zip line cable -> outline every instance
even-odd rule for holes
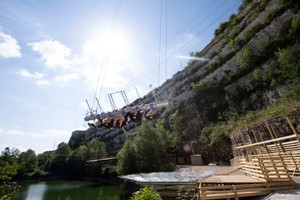
[[[195,26],[191,29],[189,31],[187,34],[193,34],[193,31],[197,28],[202,24],[205,22],[207,22],[209,18],[215,11],[223,8],[223,5],[225,5],[227,1],[226,1],[217,8],[217,9],[207,15]],[[209,25],[203,28],[196,34],[194,35],[197,36],[201,34],[199,33],[202,33],[207,30],[207,28],[211,26],[214,23],[220,19],[228,13],[232,8],[236,6],[236,4],[235,4],[228,10],[227,10],[222,14],[214,20],[212,22],[208,23]],[[178,48],[173,51],[172,51],[171,55],[175,55],[175,53],[176,53],[188,44],[193,41],[193,38],[186,42],[185,41],[184,45]],[[184,38],[179,41],[179,43],[180,43],[184,42]]]
[[[195,39],[191,38],[193,39],[189,39],[185,44],[179,48],[174,49],[173,52],[168,55],[167,58],[168,59],[172,58],[174,55],[187,46],[186,44],[189,44]],[[202,20],[195,26],[191,29],[193,30],[201,25],[203,22],[208,21],[209,17],[214,15],[215,10],[211,12]],[[237,5],[238,4],[234,4],[234,6],[229,9],[223,14],[212,22],[213,23],[207,22],[211,25],[219,19],[228,13],[233,7]],[[155,67],[150,68],[148,66],[149,71],[148,69],[147,72],[153,72],[153,71],[156,67],[155,68],[156,65],[153,66]],[[200,35],[200,33],[203,33],[209,26],[208,26],[204,28],[196,35]],[[151,58],[148,59],[144,61],[145,65],[149,62]],[[168,63],[168,67],[169,66],[175,63],[177,61],[172,61],[174,62]],[[189,23],[195,19],[199,14],[197,14],[193,19],[188,22]],[[175,36],[169,40],[170,41],[177,36],[175,34]],[[186,34],[190,34],[193,32],[191,31]],[[225,0],[222,5],[228,1]],[[183,40],[183,39],[179,41],[180,42],[184,41]],[[218,7],[220,8],[224,7],[222,6]],[[168,41],[168,45],[169,46],[170,46],[169,43]],[[186,26],[185,24],[184,28]],[[132,82],[134,81],[129,81]]]
[[[227,14],[228,12],[232,12],[230,11],[238,4],[235,4],[227,10],[214,20],[210,23],[209,24],[209,25],[204,28],[199,32],[196,34],[194,35],[197,36],[198,36],[204,32],[216,22],[221,18]],[[170,58],[176,55],[176,53],[177,53],[181,50],[185,50],[186,47],[190,48],[192,47],[188,46],[190,43],[194,41],[194,38],[192,38],[186,42],[185,43],[184,45],[179,48],[175,49],[172,53],[168,55],[168,58]],[[169,63],[168,66],[172,65],[178,61],[174,60],[172,61],[174,62]],[[205,21],[205,19],[201,21],[201,23]],[[199,45],[199,44],[194,45],[196,46],[192,46],[195,47]],[[198,26],[201,24],[196,25]],[[207,38],[210,36],[205,37]],[[195,28],[196,27],[192,28],[195,29]]]
[[[160,27],[159,31],[160,29],[159,34],[159,52],[158,67],[158,88],[160,84],[160,67],[161,51],[161,42],[162,26],[162,14],[163,0],[161,0],[160,15]]]
[[[115,31],[118,19],[121,5],[121,0],[118,0],[114,15],[112,25],[111,23],[110,31],[114,33]],[[103,88],[103,87],[105,80],[105,76],[107,69],[107,67],[109,63],[110,57],[108,56],[106,60],[105,68],[104,72],[101,86],[99,94],[99,101],[100,101]]]
[[[168,44],[175,39],[178,34],[179,36],[179,33],[183,31],[186,26],[187,28],[187,25],[191,24],[191,22],[195,20],[199,15],[203,13],[203,11],[207,9],[207,7],[203,7],[205,8],[199,11],[201,12],[199,12],[187,23],[183,26],[181,27],[180,31],[179,31],[168,40],[167,43]],[[211,16],[214,14],[215,10],[213,11],[208,15]],[[190,31],[186,34],[188,34],[192,33],[192,31]],[[226,0],[222,3],[226,3],[228,1]],[[147,61],[144,61],[144,63],[148,63],[148,59]],[[200,22],[201,23],[197,25],[200,25],[204,20]],[[213,4],[211,3],[209,6],[210,6]],[[151,7],[148,5],[147,3],[148,7]],[[206,19],[209,17],[204,18]],[[220,5],[223,6],[223,4]],[[181,42],[181,41],[182,40],[178,41]],[[150,57],[149,60],[151,59],[152,60]]]
[[[167,18],[168,14],[168,8],[167,10],[168,5],[168,1],[167,3],[168,0],[166,0],[165,17],[166,24],[165,29],[166,34],[165,37],[166,37],[165,40],[165,82],[167,78],[167,65],[168,49],[168,41],[167,43],[168,37],[168,22]]]
[[[170,63],[166,62],[171,58],[177,53],[185,48],[186,48],[187,44],[190,44],[193,40],[194,42],[194,38],[191,39],[187,41],[187,43],[181,47],[176,49],[174,49],[174,51],[168,55],[167,56],[168,51],[167,46],[171,45],[169,43],[175,39],[178,34],[179,36],[179,32],[177,32],[174,36],[167,40],[167,33],[166,34],[166,49],[165,68],[165,79],[167,76],[167,67],[172,65],[177,62],[175,61],[174,61]],[[218,20],[229,12],[233,7],[229,9],[223,14],[217,18],[211,23],[209,23],[210,25],[204,28],[198,33],[196,34],[197,36],[204,32],[207,28],[211,26]],[[215,11],[213,11],[194,27],[190,30],[193,30],[202,24],[205,20],[209,19],[210,15],[211,17]],[[197,18],[201,12],[199,12],[196,16],[181,28],[180,30],[183,30],[189,24]],[[118,15],[120,6],[120,2],[118,1],[119,5],[118,3],[115,10],[116,15]],[[160,20],[160,44],[161,44],[161,34],[162,20],[161,18]],[[150,72],[154,72],[152,71],[157,67],[150,68],[148,67],[146,71]],[[117,21],[116,19],[112,24],[112,27],[115,28]],[[101,95],[102,89],[104,82],[104,80],[102,80],[102,84],[100,92],[100,96]],[[167,1],[166,3],[166,25],[167,23]],[[162,1],[161,4],[161,15],[160,17],[162,18]],[[160,71],[160,64],[161,59],[159,57],[159,71]],[[141,82],[145,83],[145,80],[144,82],[142,78],[141,80],[137,82]],[[137,80],[132,80],[127,83],[131,83]],[[160,72],[159,72],[158,77],[158,84],[159,82],[159,78]],[[166,26],[166,32],[167,32],[167,24]],[[108,67],[105,67],[105,74],[106,72],[106,68]],[[192,34],[192,31],[188,32]],[[161,45],[158,46],[161,48]],[[145,63],[148,61],[144,61]],[[195,45],[198,46],[199,44]],[[236,6],[236,5],[237,4],[233,5]]]
[[[195,36],[199,36],[201,34],[210,27],[216,22],[224,16],[234,8],[237,4],[234,4],[231,8],[223,13],[217,18],[212,22],[207,25],[202,31],[198,32]],[[192,39],[187,42],[181,47],[177,49],[175,50],[177,51],[172,52],[171,56],[173,56],[181,50],[185,50],[183,49],[187,47],[190,48],[192,48],[189,46],[188,45],[194,40]],[[200,44],[197,44],[193,46],[194,47],[198,46]],[[173,64],[175,61],[172,62],[172,63]]]
[[[92,109],[94,108],[95,100],[97,96],[100,81],[103,68],[103,67],[105,68],[104,71],[102,83],[100,90],[99,97],[99,101],[100,99],[105,77],[106,69],[109,62],[109,57],[105,52],[104,54],[101,66],[100,71],[97,82],[97,86],[96,87],[94,96],[92,105]],[[121,4],[121,0],[117,0],[116,6],[115,6],[113,18],[110,28],[110,32],[114,32],[116,27],[117,22],[120,9]]]
[[[238,2],[237,4],[235,4],[224,12],[223,14],[218,17],[213,20],[213,21],[209,23],[209,25],[202,29],[195,35],[197,36],[204,32],[217,21],[221,18],[225,16],[228,12],[232,12],[231,11],[235,6],[239,4]],[[187,44],[189,44],[194,40],[193,38],[191,39],[184,44],[186,45],[184,45],[179,48],[175,49],[172,53],[168,55],[168,59],[172,58],[177,53],[185,48],[186,48]],[[150,64],[154,66],[152,67],[147,67],[147,69],[146,73],[149,74],[153,73],[156,65]],[[201,21],[198,25],[197,23],[197,27],[201,25],[205,20],[215,12],[215,10],[211,12],[204,18],[206,19],[201,20]],[[174,62],[168,63],[168,66],[172,66],[175,62],[176,64],[176,60],[172,61]],[[129,83],[133,82],[133,80],[131,81],[129,81]],[[194,26],[193,31],[195,28]],[[188,32],[191,33],[193,32]],[[208,37],[210,37],[209,35]],[[197,45],[198,47],[198,44]],[[150,58],[149,59],[150,61]]]
[[[214,24],[212,23],[214,23],[220,18],[224,16],[227,12],[231,11],[232,7],[228,10],[227,10],[225,14],[221,16],[220,16],[206,27],[204,28],[208,28]],[[207,37],[203,38],[204,40],[200,43],[195,44],[197,45],[191,46],[187,46],[187,47],[192,49],[198,46],[202,43],[211,36],[205,36]],[[175,55],[175,53],[183,49],[185,47],[183,47],[179,49],[175,52],[173,52],[173,55]],[[176,63],[175,59],[174,61],[169,64],[172,65]],[[189,44],[193,41],[191,40],[186,43],[187,44]],[[200,35],[203,31],[197,34],[196,35],[196,36]]]

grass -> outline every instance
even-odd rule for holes
[[[205,137],[209,137],[209,143],[212,144],[219,141],[224,136],[229,136],[241,129],[257,124],[269,119],[280,116],[286,116],[290,114],[295,108],[300,107],[300,86],[297,86],[287,92],[280,100],[277,104],[264,109],[254,111],[250,111],[244,115],[238,115],[235,113],[232,114],[226,122],[221,122],[213,124],[203,129],[202,135],[200,138],[204,139]]]

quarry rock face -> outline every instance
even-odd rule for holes
[[[172,78],[168,80],[159,87],[154,89],[157,99],[162,100],[168,99],[171,111],[179,110],[184,119],[188,122],[186,126],[194,134],[199,134],[204,127],[210,122],[214,122],[218,120],[220,116],[228,110],[230,105],[234,107],[238,113],[243,114],[250,110],[256,110],[274,104],[290,86],[286,81],[277,78],[278,74],[277,70],[278,62],[275,55],[279,48],[285,48],[293,41],[286,41],[284,36],[288,34],[291,21],[294,17],[300,22],[300,11],[293,9],[293,6],[284,7],[279,0],[274,0],[264,1],[267,5],[263,5],[263,1],[255,0],[241,9],[237,15],[230,17],[226,27],[216,35],[209,44],[203,49],[194,55],[205,60],[191,60],[183,70],[174,74]],[[108,151],[114,151],[121,147],[125,139],[125,135],[121,129],[117,130],[108,130],[102,129],[96,130],[88,129],[85,131],[74,131],[70,139],[69,144],[73,149],[94,138],[100,138],[107,144]],[[155,101],[152,92],[142,98],[141,103],[147,103]]]

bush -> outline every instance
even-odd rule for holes
[[[173,163],[165,163],[167,164],[162,164],[160,167],[160,171],[163,172],[170,172],[175,170],[176,168],[175,164]]]
[[[131,200],[162,200],[162,199],[159,193],[156,192],[154,188],[150,186],[147,186],[143,188],[139,193],[135,193],[130,199]]]
[[[300,83],[300,45],[299,43],[295,43],[297,44],[287,47],[286,49],[282,49],[277,52],[278,61],[280,65],[280,67],[281,73],[284,78],[286,78],[292,82],[299,83]]]

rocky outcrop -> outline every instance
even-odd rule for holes
[[[240,114],[245,113],[250,110],[256,110],[276,103],[280,97],[290,86],[283,78],[279,76],[278,68],[278,64],[275,53],[280,48],[284,48],[294,43],[294,41],[287,37],[290,29],[291,19],[297,19],[300,23],[300,11],[291,1],[275,0],[255,0],[250,3],[241,6],[238,14],[231,16],[227,22],[221,24],[214,39],[201,51],[196,56],[208,59],[204,61],[196,60],[189,62],[185,69],[176,73],[160,87],[155,89],[155,93],[159,101],[168,97],[171,110],[179,109],[188,131],[197,138],[202,129],[210,122],[215,122],[224,116],[230,107],[235,109]],[[88,130],[84,132],[78,131],[73,132],[69,144],[73,149],[94,137],[103,139],[111,151],[118,149],[124,141],[125,137],[123,133],[117,131],[103,130]],[[151,92],[142,98],[143,104],[155,101]]]

